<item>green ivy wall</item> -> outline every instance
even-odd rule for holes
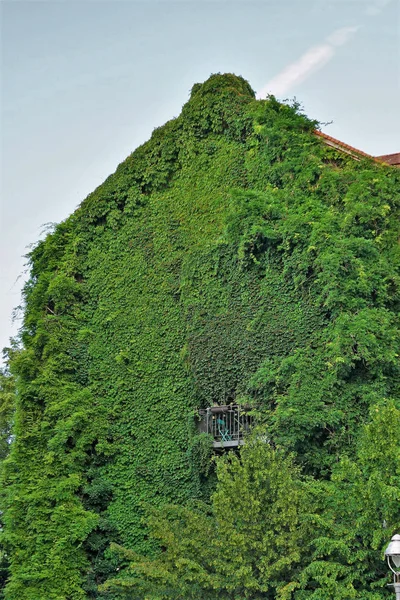
[[[145,553],[153,551],[142,523],[143,504],[183,503],[192,498],[208,498],[214,476],[206,477],[196,442],[195,411],[201,407],[241,399],[256,405],[260,419],[268,423],[273,443],[295,453],[297,460],[311,476],[326,477],[339,452],[353,452],[356,430],[367,417],[369,406],[380,397],[398,397],[400,377],[398,363],[399,171],[369,161],[357,162],[326,147],[312,134],[316,124],[303,115],[297,106],[280,105],[274,98],[258,102],[246,81],[233,75],[215,75],[202,85],[196,84],[179,117],[160,128],[133,154],[31,253],[31,277],[25,289],[25,318],[22,332],[23,350],[11,352],[10,365],[17,382],[16,439],[4,467],[3,484],[6,489],[4,542],[11,560],[11,577],[5,593],[9,600],[75,600],[98,597],[97,587],[122,564],[108,550],[111,541]]]

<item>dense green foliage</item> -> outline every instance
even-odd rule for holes
[[[9,454],[10,441],[15,409],[15,386],[13,378],[7,370],[0,370],[0,464]]]
[[[288,457],[256,438],[243,447],[240,458],[232,454],[217,463],[218,483],[210,505],[198,502],[194,507],[171,506],[150,510],[146,522],[162,550],[155,559],[138,555],[130,550],[115,546],[114,550],[130,562],[129,567],[103,587],[116,590],[129,599],[163,600],[169,598],[190,600],[214,599],[339,600],[379,600],[387,578],[387,570],[382,560],[382,551],[387,543],[388,531],[400,526],[400,411],[389,401],[373,408],[371,423],[362,429],[355,460],[345,457],[334,467],[331,481],[304,478]]]
[[[8,456],[12,439],[12,428],[15,410],[15,386],[14,381],[7,369],[0,369],[0,475],[2,468],[2,464],[6,457]],[[9,564],[7,553],[4,548],[0,546],[0,599],[4,598],[3,591],[9,574],[8,570]],[[3,503],[5,498],[1,498],[3,489],[0,489],[0,507]],[[2,513],[0,513],[0,532],[3,526],[3,522]]]
[[[164,551],[154,560],[138,556],[133,552],[115,546],[116,551],[133,562],[122,577],[114,579],[104,587],[125,592],[129,598],[176,598],[195,599],[274,598],[278,588],[280,598],[287,597],[288,586],[284,584],[287,570],[295,569],[300,560],[300,549],[307,537],[308,524],[299,520],[308,508],[305,490],[301,483],[298,471],[280,452],[275,452],[266,444],[253,442],[244,447],[241,453],[241,461],[233,454],[219,461],[217,470],[218,484],[212,498],[212,506],[199,502],[192,508],[171,506],[151,510],[148,522],[153,537],[158,540]]]
[[[99,597],[98,587],[127,562],[109,549],[110,541],[146,556],[157,551],[157,543],[143,525],[144,503],[157,506],[209,500],[216,478],[207,464],[207,448],[198,440],[193,413],[200,407],[233,400],[253,403],[278,452],[291,452],[296,463],[316,485],[333,485],[332,467],[338,483],[364,470],[356,453],[359,425],[368,421],[370,408],[389,398],[399,398],[399,170],[367,161],[357,162],[324,146],[313,134],[316,124],[301,114],[299,107],[280,104],[273,98],[258,102],[246,81],[232,75],[215,75],[202,85],[196,84],[180,116],[157,130],[76,211],[34,248],[30,255],[31,276],[25,288],[25,317],[21,334],[22,350],[12,353],[10,367],[17,385],[13,449],[4,463],[5,547],[11,561],[11,577],[6,589],[7,600],[75,600]],[[341,480],[336,468],[345,452],[354,465]],[[304,569],[304,581],[321,576]],[[104,597],[119,598],[111,588]]]

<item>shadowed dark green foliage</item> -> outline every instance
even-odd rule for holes
[[[5,525],[4,543],[11,562],[11,577],[5,592],[7,600],[75,600],[99,597],[98,587],[126,564],[126,559],[109,551],[111,541],[143,556],[157,553],[157,544],[143,524],[144,503],[158,508],[166,504],[182,506],[193,500],[208,502],[216,477],[207,463],[207,447],[197,439],[194,411],[215,402],[243,401],[253,404],[278,452],[292,453],[296,464],[320,485],[331,485],[331,474],[345,453],[357,466],[356,449],[359,426],[369,420],[370,407],[399,394],[399,171],[367,160],[358,162],[323,145],[313,132],[317,124],[304,116],[298,105],[279,104],[273,97],[258,102],[246,81],[233,75],[213,75],[205,84],[196,84],[180,116],[153,132],[152,138],[128,157],[106,181],[84,200],[80,207],[32,250],[29,256],[32,274],[25,288],[25,312],[21,351],[13,351],[9,365],[17,386],[14,440],[3,470]],[[108,589],[103,597],[116,600],[119,593]],[[306,571],[299,585],[318,575]]]

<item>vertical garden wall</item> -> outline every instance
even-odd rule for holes
[[[202,85],[196,84],[180,116],[153,132],[151,139],[120,164],[115,173],[83,201],[79,209],[35,247],[30,255],[31,273],[25,288],[25,313],[20,349],[10,351],[10,367],[16,381],[15,439],[3,469],[5,525],[4,542],[11,565],[6,597],[10,600],[75,600],[98,597],[98,586],[122,566],[108,548],[112,541],[141,553],[152,553],[153,545],[142,522],[144,505],[183,504],[191,499],[208,499],[214,480],[204,475],[193,415],[201,407],[230,401],[252,403],[269,430],[272,444],[294,454],[296,462],[312,477],[327,478],[340,453],[354,453],[357,430],[367,419],[371,405],[385,398],[398,398],[400,378],[398,361],[399,255],[399,171],[371,161],[356,161],[324,146],[313,133],[317,124],[304,116],[296,105],[279,104],[273,97],[258,102],[246,81],[233,75],[214,75]]]

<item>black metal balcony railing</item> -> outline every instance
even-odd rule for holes
[[[245,435],[249,432],[252,424],[252,418],[248,412],[244,408],[237,405],[224,405],[211,407],[199,411],[200,420],[199,427],[200,431],[208,434],[213,437],[213,444],[215,448],[225,448],[238,446],[243,444]]]

